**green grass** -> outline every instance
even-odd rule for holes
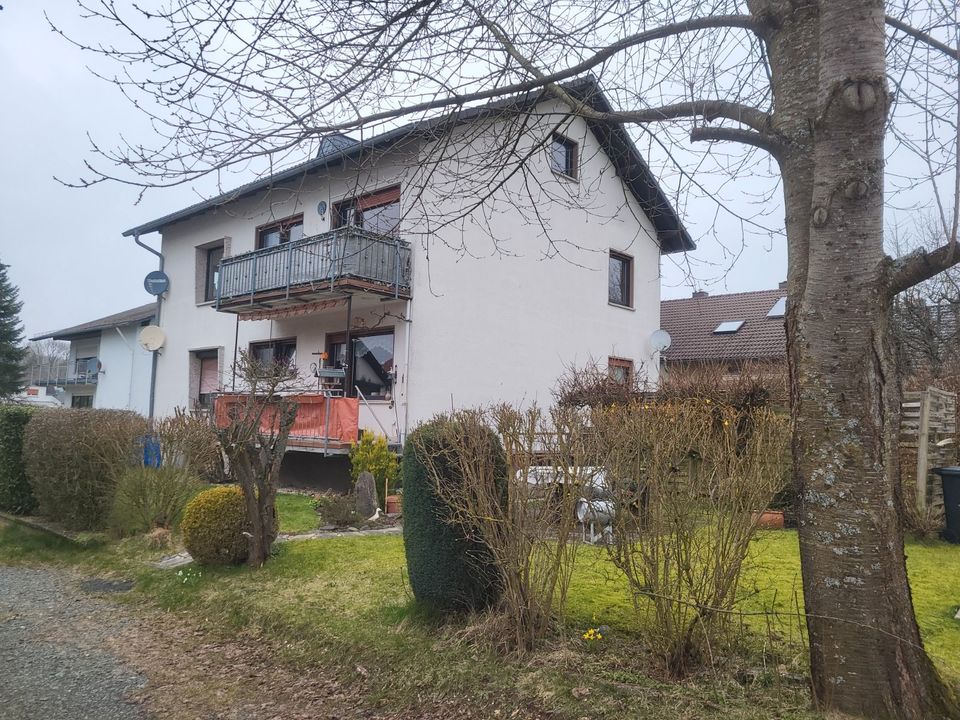
[[[277,493],[276,503],[280,526],[280,532],[286,534],[292,534],[309,532],[318,528],[319,524],[319,517],[314,508],[314,500],[308,496],[290,493]]]
[[[758,667],[756,657],[734,658],[721,668],[676,684],[659,676],[631,628],[636,624],[624,585],[598,548],[585,547],[580,555],[566,609],[564,634],[520,661],[491,654],[464,639],[474,624],[443,624],[417,613],[406,584],[402,538],[394,536],[336,538],[283,544],[267,565],[257,572],[242,568],[203,569],[202,576],[185,584],[173,572],[155,570],[142,562],[147,551],[142,542],[131,540],[83,550],[22,528],[0,526],[0,563],[56,563],[78,566],[86,572],[119,574],[137,579],[136,591],[125,597],[191,615],[216,632],[245,633],[272,641],[286,660],[316,667],[350,682],[358,680],[358,667],[364,669],[363,689],[372,705],[395,710],[425,706],[435,699],[452,698],[501,710],[504,718],[526,702],[551,711],[559,718],[640,718],[686,720],[714,718],[814,720],[806,688],[772,678],[744,687],[730,679],[737,667]],[[915,603],[925,643],[941,670],[953,681],[960,679],[960,623],[952,619],[958,600],[953,579],[960,576],[960,546],[909,543],[907,551]],[[780,610],[776,631],[785,652],[802,663],[802,631],[794,616],[800,587],[797,539],[794,532],[767,532],[757,538],[742,586],[744,611]],[[614,629],[599,652],[589,653],[578,639],[583,629],[602,622]],[[748,619],[743,630],[761,642],[771,635],[762,614]],[[303,504],[284,499],[285,528],[291,526],[289,510]],[[590,695],[578,698],[573,689],[589,687]]]

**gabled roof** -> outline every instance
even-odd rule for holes
[[[31,342],[50,338],[60,340],[69,340],[81,336],[95,333],[103,330],[152,319],[156,311],[156,303],[153,302],[128,310],[74,326],[32,337]]]
[[[666,361],[724,362],[729,361],[786,359],[786,337],[784,316],[768,317],[769,313],[779,299],[786,296],[786,289],[777,289],[710,296],[698,293],[696,297],[662,301],[661,306],[661,327],[669,333],[672,341],[669,349],[662,354]],[[743,321],[742,326],[734,332],[718,333],[714,332],[722,322]]]
[[[444,116],[408,124],[363,140],[350,142],[345,136],[337,136],[336,142],[322,144],[317,157],[270,176],[254,181],[222,194],[125,231],[123,236],[137,236],[161,230],[167,226],[193,217],[208,210],[321,171],[372,150],[381,150],[404,141],[439,134],[460,124],[495,113],[525,108],[552,97],[544,89],[461,111],[454,117]],[[588,125],[616,168],[618,173],[654,224],[663,254],[696,249],[695,245],[676,212],[622,124],[603,123],[588,120]],[[611,112],[613,109],[594,76],[587,76],[564,85],[566,92],[601,112]]]

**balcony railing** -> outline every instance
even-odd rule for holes
[[[97,383],[99,375],[99,363],[96,357],[90,358],[80,358],[71,363],[67,361],[55,362],[42,362],[31,365],[26,370],[24,380],[27,385],[42,386],[88,385]]]
[[[302,290],[333,291],[339,286],[354,280],[381,289],[386,294],[409,295],[411,245],[398,239],[369,232],[355,226],[348,226],[325,233],[223,259],[220,265],[217,292],[217,307],[227,306],[234,307],[246,300],[251,304],[263,300],[263,295],[283,299]]]

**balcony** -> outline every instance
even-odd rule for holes
[[[290,432],[287,446],[289,450],[309,451],[327,454],[344,454],[358,440],[359,414],[359,402],[358,398],[332,397],[316,394],[299,394],[295,396],[298,404],[296,418]],[[222,393],[214,399],[213,413],[216,427],[226,427],[234,414],[240,412],[249,399],[247,395],[240,393]],[[261,422],[261,431],[267,434],[276,431],[277,418],[274,412],[265,412]]]
[[[32,365],[27,368],[24,379],[25,384],[35,386],[71,386],[96,384],[99,376],[99,360],[95,357],[79,358],[72,363],[67,361],[57,362],[43,362]]]
[[[405,299],[410,297],[410,244],[398,239],[369,232],[353,225],[325,233],[223,259],[219,267],[216,308],[221,311],[243,314],[300,306],[355,291],[364,291]]]

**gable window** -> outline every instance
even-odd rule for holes
[[[296,242],[304,237],[303,226],[303,215],[299,215],[263,226],[257,229],[257,249],[275,247],[288,242]]]
[[[608,358],[608,372],[610,377],[617,382],[626,385],[631,385],[633,381],[634,367],[633,361],[629,359],[614,357]]]
[[[576,178],[578,174],[578,146],[576,142],[558,133],[554,133],[551,138],[548,150],[551,170],[571,178]]]
[[[224,244],[208,248],[205,252],[204,281],[204,294],[203,298],[205,302],[210,302],[217,299],[217,291],[219,284],[219,268],[224,256]]]
[[[608,292],[608,301],[613,304],[626,307],[633,307],[633,290],[632,286],[633,264],[633,258],[627,255],[613,251],[611,251],[609,257]]]
[[[250,358],[263,366],[278,365],[289,366],[295,362],[296,344],[296,339],[283,339],[250,344]]]
[[[394,333],[391,329],[387,331],[380,331],[351,336],[352,352],[347,353],[345,334],[334,335],[329,338],[327,348],[332,367],[347,369],[347,394],[353,396],[357,388],[369,400],[389,400],[392,394],[394,377]]]
[[[392,236],[398,233],[401,216],[400,201],[400,187],[398,186],[348,200],[337,204],[334,216],[336,227],[356,226],[377,234]]]

